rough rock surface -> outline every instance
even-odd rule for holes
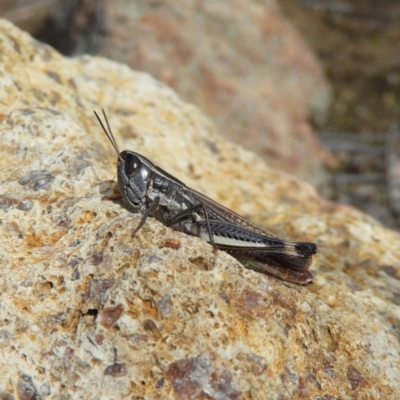
[[[0,180],[0,399],[210,399],[400,399],[400,236],[354,209],[323,201],[310,186],[288,175],[268,169],[258,157],[224,140],[198,109],[182,101],[172,90],[145,74],[104,59],[85,57],[73,60],[65,59],[53,50],[37,42],[5,21],[0,21]],[[239,262],[198,239],[173,231],[151,218],[134,238],[130,235],[141,217],[129,213],[120,203],[101,199],[114,193],[117,159],[91,112],[105,107],[120,147],[135,149],[195,188],[289,239],[315,241],[320,249],[311,270],[316,275],[313,286],[298,287],[243,268]]]
[[[323,118],[329,104],[329,88],[319,64],[306,44],[281,13],[275,2],[270,0],[232,0],[228,2],[211,0],[179,0],[172,2],[149,2],[126,0],[117,0],[106,4],[106,20],[108,24],[108,33],[99,43],[103,55],[149,73],[175,89],[181,96],[197,105],[214,120],[220,133],[260,155],[271,166],[303,177],[312,182],[319,182],[323,176],[321,164],[329,159],[327,153],[313,134],[309,121],[310,117]]]

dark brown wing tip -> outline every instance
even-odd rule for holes
[[[305,256],[312,256],[312,255],[317,253],[317,246],[315,243],[305,242],[297,242],[296,241],[295,246],[296,251]]]

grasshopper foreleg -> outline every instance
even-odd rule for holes
[[[144,224],[146,220],[152,211],[158,207],[160,201],[160,197],[158,196],[156,196],[143,216],[139,224],[135,230],[133,231],[132,236],[134,236],[140,229]]]

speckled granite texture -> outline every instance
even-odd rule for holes
[[[354,209],[322,201],[312,187],[288,175],[267,168],[258,157],[223,139],[198,109],[182,101],[173,91],[147,75],[104,59],[85,57],[69,61],[7,23],[0,21],[0,41],[0,395],[0,399],[331,399],[400,399],[400,236]],[[173,231],[150,218],[136,237],[131,236],[141,217],[129,213],[120,203],[101,199],[115,192],[116,156],[91,112],[105,107],[120,147],[137,150],[181,180],[281,236],[294,240],[316,241],[320,249],[311,269],[316,278],[310,287],[294,286],[243,268],[239,262],[198,239]]]

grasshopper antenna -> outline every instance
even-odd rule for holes
[[[102,112],[108,129],[106,129],[103,123],[98,114],[97,114],[95,110],[94,113],[97,119],[106,135],[109,140],[113,146],[119,157],[120,152],[116,141],[111,129],[105,112],[103,108],[102,107]]]

